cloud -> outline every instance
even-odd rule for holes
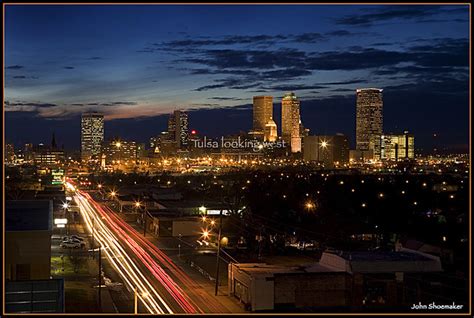
[[[296,91],[301,90],[320,89],[325,89],[326,87],[327,86],[316,85],[296,84],[292,85],[278,85],[266,87],[262,88],[266,90],[281,91]]]
[[[35,76],[18,75],[17,75],[12,77],[14,79],[39,79],[39,77]]]
[[[445,7],[434,5],[411,5],[409,6],[383,6],[378,8],[361,10],[363,12],[359,14],[348,15],[335,20],[337,24],[352,26],[369,26],[375,23],[397,19],[406,20],[412,20],[416,22],[433,22],[425,19],[442,13],[452,13],[450,14],[462,13],[459,11],[451,11]],[[464,13],[468,13],[468,9],[467,5]]]
[[[207,98],[212,100],[227,101],[238,101],[245,100],[245,98],[231,97],[209,97],[211,98]]]
[[[25,67],[21,65],[12,65],[10,66],[5,67],[5,69],[14,70],[22,69]]]
[[[11,102],[7,100],[4,103],[4,108],[5,112],[37,112],[41,109],[54,107],[57,106],[56,104],[40,102]]]

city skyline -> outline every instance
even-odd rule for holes
[[[402,9],[392,6],[184,6],[116,6],[88,6],[38,6],[6,7],[5,109],[6,113],[6,141],[17,144],[47,142],[54,130],[59,143],[68,149],[79,148],[78,126],[81,112],[92,110],[103,112],[108,133],[143,142],[165,130],[168,114],[177,109],[185,109],[190,115],[189,127],[207,135],[222,135],[249,130],[252,126],[252,97],[258,95],[274,96],[274,121],[281,128],[279,103],[283,94],[293,90],[301,101],[301,115],[304,125],[314,134],[334,134],[340,132],[348,136],[351,145],[355,145],[355,90],[364,87],[378,87],[384,90],[384,129],[386,133],[398,133],[408,130],[417,136],[417,146],[429,150],[433,145],[468,150],[468,6],[410,6]],[[200,21],[191,18],[197,10],[202,18],[212,14],[216,18]],[[290,19],[283,29],[277,22],[283,15]],[[49,22],[37,27],[35,21],[40,18]],[[211,26],[217,23],[224,26],[219,31]],[[266,23],[257,24],[256,18],[262,19]],[[233,20],[235,25],[219,22]],[[80,29],[84,21],[88,21],[87,27]],[[59,23],[64,31],[56,32]],[[53,46],[45,50],[44,42]],[[146,19],[153,16],[163,19]]]

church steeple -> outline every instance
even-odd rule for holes
[[[55,132],[52,133],[52,138],[51,145],[52,149],[57,149],[57,146],[55,136]]]

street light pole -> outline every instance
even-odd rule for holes
[[[137,286],[135,286],[134,291],[134,313],[137,314],[138,314],[138,291]]]
[[[215,288],[215,295],[216,297],[218,293],[219,279],[219,268],[220,248],[221,235],[222,227],[222,215],[223,211],[221,208],[220,212],[219,223],[218,242],[217,250],[216,269],[216,276],[215,281],[216,279]]]

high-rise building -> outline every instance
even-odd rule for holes
[[[295,153],[301,151],[301,137],[300,126],[301,122],[300,113],[300,102],[294,93],[288,93],[283,96],[282,101],[281,115],[282,121],[282,137],[285,142],[291,144],[291,152]]]
[[[253,132],[264,132],[266,124],[272,119],[273,115],[273,96],[253,96]]]
[[[176,125],[176,140],[178,148],[178,149],[185,150],[187,149],[188,145],[189,134],[188,129],[188,114],[183,111],[175,111]]]
[[[372,88],[356,89],[356,151],[366,152],[372,151],[375,159],[380,159],[380,140],[383,130],[383,108],[382,89]]]
[[[188,117],[187,113],[181,110],[175,110],[170,116],[168,120],[168,133],[167,135],[168,141],[172,142],[177,150],[187,150],[188,148],[189,131],[188,130]]]
[[[304,137],[304,142],[303,157],[305,161],[313,161],[322,163],[326,166],[331,167],[335,165],[342,165],[349,162],[349,144],[347,136],[340,134],[334,135],[309,136]]]
[[[406,131],[402,134],[385,134],[381,136],[381,160],[395,160],[397,161],[401,159],[414,159],[415,155],[414,146],[414,135],[409,133],[410,132]]]
[[[81,156],[82,160],[88,160],[92,158],[100,159],[101,151],[101,147],[104,140],[104,118],[102,114],[94,112],[90,113],[86,113],[82,114],[81,121]]]

